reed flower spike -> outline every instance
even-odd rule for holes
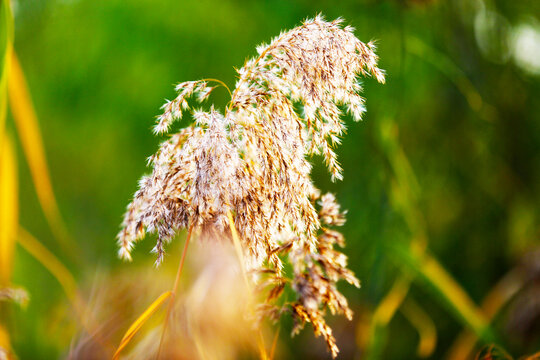
[[[152,174],[141,178],[140,186],[126,212],[122,229],[118,236],[121,257],[127,260],[136,241],[144,237],[146,232],[157,232],[158,238],[155,249],[158,264],[163,260],[164,246],[179,230],[193,225],[202,237],[231,241],[229,214],[233,218],[242,246],[244,265],[260,292],[267,294],[267,301],[260,307],[262,313],[275,319],[287,311],[296,320],[295,333],[307,322],[312,323],[316,334],[324,337],[333,356],[339,353],[332,332],[322,317],[327,309],[351,318],[352,314],[343,295],[336,289],[336,282],[341,279],[358,286],[358,281],[347,267],[347,257],[334,248],[344,246],[343,236],[334,228],[344,223],[344,215],[332,194],[321,195],[310,178],[311,166],[307,157],[317,154],[322,155],[333,179],[342,179],[342,170],[333,151],[346,127],[340,115],[346,111],[359,121],[365,109],[358,75],[372,75],[379,82],[384,83],[384,72],[378,68],[374,44],[361,42],[354,36],[352,26],[342,26],[342,19],[329,22],[318,16],[256,48],[259,56],[248,60],[238,72],[239,77],[225,112],[221,113],[211,106],[204,109],[192,107],[194,103],[203,103],[220,83],[215,80],[188,81],[177,85],[178,96],[165,104],[154,129],[159,134],[167,132],[175,120],[181,119],[186,112],[191,112],[194,122],[170,137],[149,160],[153,168]],[[287,286],[297,294],[293,301],[286,301],[283,295]],[[291,263],[292,274],[285,274],[283,262]]]

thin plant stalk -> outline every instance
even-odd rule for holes
[[[215,82],[224,87],[228,92],[231,97],[232,97],[232,93],[229,87],[222,81],[218,79],[210,78],[206,78],[201,81],[210,81]]]
[[[24,73],[15,52],[12,51],[8,85],[8,91],[10,108],[27,161],[40,205],[55,237],[65,254],[77,261],[84,261],[84,257],[80,254],[79,250],[71,239],[61,215],[53,189],[47,163],[40,129],[36,113],[33,106]]]
[[[167,298],[171,296],[171,292],[168,291],[164,293],[149,306],[141,316],[139,316],[126,332],[121,342],[113,356],[113,360],[119,359],[121,351],[128,345],[131,340],[136,334],[144,324],[156,311],[163,303]]]
[[[252,311],[252,292],[251,285],[247,276],[247,272],[245,268],[245,265],[243,253],[239,237],[235,227],[234,222],[230,209],[227,213],[230,228],[233,240],[234,245],[238,258],[247,290],[250,298],[249,304]],[[261,358],[261,360],[265,360],[269,359],[269,358],[266,352],[266,348],[263,335],[259,326],[258,329],[258,346]]]
[[[194,225],[193,222],[188,230],[187,236],[181,257],[176,277],[167,309],[166,315],[164,321],[163,328],[161,336],[157,355],[155,360],[159,360],[164,339],[167,329],[168,325],[168,321],[175,303],[177,290],[178,290],[180,279],[186,255],[193,229]]]
[[[274,336],[270,353],[269,358],[271,360],[275,359],[274,358],[275,352],[276,346],[277,348],[277,343],[279,336],[281,327],[278,327],[278,328]]]

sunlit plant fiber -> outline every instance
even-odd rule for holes
[[[342,171],[333,149],[346,127],[341,118],[343,108],[357,121],[365,110],[358,75],[373,75],[380,83],[384,82],[384,72],[378,68],[373,43],[363,43],[354,36],[352,26],[342,26],[342,19],[329,22],[318,16],[258,47],[259,57],[247,61],[238,72],[239,78],[224,115],[212,107],[205,110],[193,108],[189,101],[203,102],[220,82],[213,80],[188,81],[177,85],[178,96],[164,105],[155,128],[156,133],[167,133],[172,122],[181,118],[184,112],[191,111],[195,122],[170,137],[149,160],[153,167],[152,174],[141,179],[140,186],[125,215],[123,228],[119,234],[120,256],[129,260],[134,243],[148,232],[158,232],[158,239],[155,249],[158,264],[163,260],[164,246],[180,229],[194,225],[202,237],[232,241],[228,217],[231,213],[241,242],[246,268],[259,289],[268,289],[267,303],[261,306],[261,313],[276,319],[284,312],[290,312],[295,320],[294,334],[307,322],[312,322],[316,334],[324,337],[333,356],[339,353],[332,332],[323,317],[325,309],[352,317],[346,298],[335,287],[339,278],[357,286],[359,282],[347,267],[347,256],[334,249],[334,245],[344,246],[343,235],[332,228],[344,224],[344,214],[332,194],[322,195],[310,178],[311,165],[306,157],[318,154],[323,156],[333,179],[342,179]],[[298,294],[294,301],[279,300],[288,285]],[[292,277],[288,278],[284,271],[283,260],[292,264]]]

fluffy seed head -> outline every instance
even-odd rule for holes
[[[344,109],[358,121],[365,110],[364,100],[360,95],[359,75],[370,75],[384,83],[384,72],[378,68],[374,44],[364,44],[354,36],[352,26],[342,27],[342,19],[329,22],[318,16],[258,47],[258,57],[247,61],[238,72],[239,78],[224,115],[211,107],[206,110],[193,108],[193,102],[204,102],[215,88],[208,85],[210,80],[184,82],[177,86],[178,96],[165,104],[154,129],[157,134],[167,132],[174,121],[191,111],[195,121],[169,138],[150,159],[154,171],[141,179],[140,186],[124,217],[123,229],[118,236],[121,257],[129,259],[134,243],[148,232],[157,232],[158,238],[155,248],[158,263],[163,260],[164,246],[180,229],[193,225],[202,233],[230,240],[228,214],[233,213],[234,225],[240,235],[248,269],[262,289],[268,288],[268,302],[261,307],[261,312],[273,318],[287,310],[297,321],[296,332],[307,322],[312,323],[316,334],[324,337],[334,357],[338,351],[332,332],[323,319],[325,309],[351,317],[351,312],[344,297],[336,290],[336,282],[341,278],[358,287],[358,281],[347,267],[345,255],[334,249],[335,245],[344,246],[343,236],[332,227],[343,225],[345,218],[332,194],[321,195],[310,178],[311,165],[306,158],[317,153],[323,156],[333,179],[342,179],[342,171],[334,149],[345,129],[342,114]],[[297,300],[279,307],[273,305],[287,285],[297,292]],[[283,260],[292,263],[293,274],[283,274]]]

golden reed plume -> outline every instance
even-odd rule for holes
[[[192,102],[202,103],[221,82],[211,79],[181,83],[177,86],[178,96],[164,105],[155,128],[156,133],[166,133],[173,122],[189,110],[193,115],[194,123],[172,135],[149,160],[153,167],[153,173],[140,179],[140,186],[126,212],[122,229],[118,236],[121,257],[127,260],[136,241],[144,237],[146,232],[157,232],[158,238],[155,249],[158,264],[163,260],[165,244],[181,229],[193,226],[200,237],[232,241],[228,215],[231,214],[241,242],[243,265],[260,291],[268,291],[267,302],[261,305],[261,313],[274,318],[285,312],[290,312],[296,322],[295,333],[307,322],[312,322],[316,334],[324,337],[333,356],[339,353],[332,332],[323,317],[325,309],[351,317],[352,313],[345,298],[335,287],[339,278],[357,286],[359,282],[347,267],[347,257],[335,249],[335,245],[344,246],[343,235],[332,228],[344,224],[344,215],[332,194],[321,195],[310,177],[311,166],[307,158],[318,153],[323,156],[333,179],[342,179],[342,171],[333,148],[346,128],[341,116],[344,109],[358,121],[365,110],[364,100],[360,95],[359,75],[373,75],[380,83],[384,82],[384,72],[378,68],[374,44],[359,42],[350,26],[343,27],[341,19],[328,22],[318,16],[280,35],[267,45],[257,47],[259,56],[246,62],[238,72],[239,78],[224,115],[211,106],[206,110],[193,108]],[[279,301],[286,287],[290,287],[297,295],[293,302]],[[291,263],[292,275],[283,271],[283,261]]]

